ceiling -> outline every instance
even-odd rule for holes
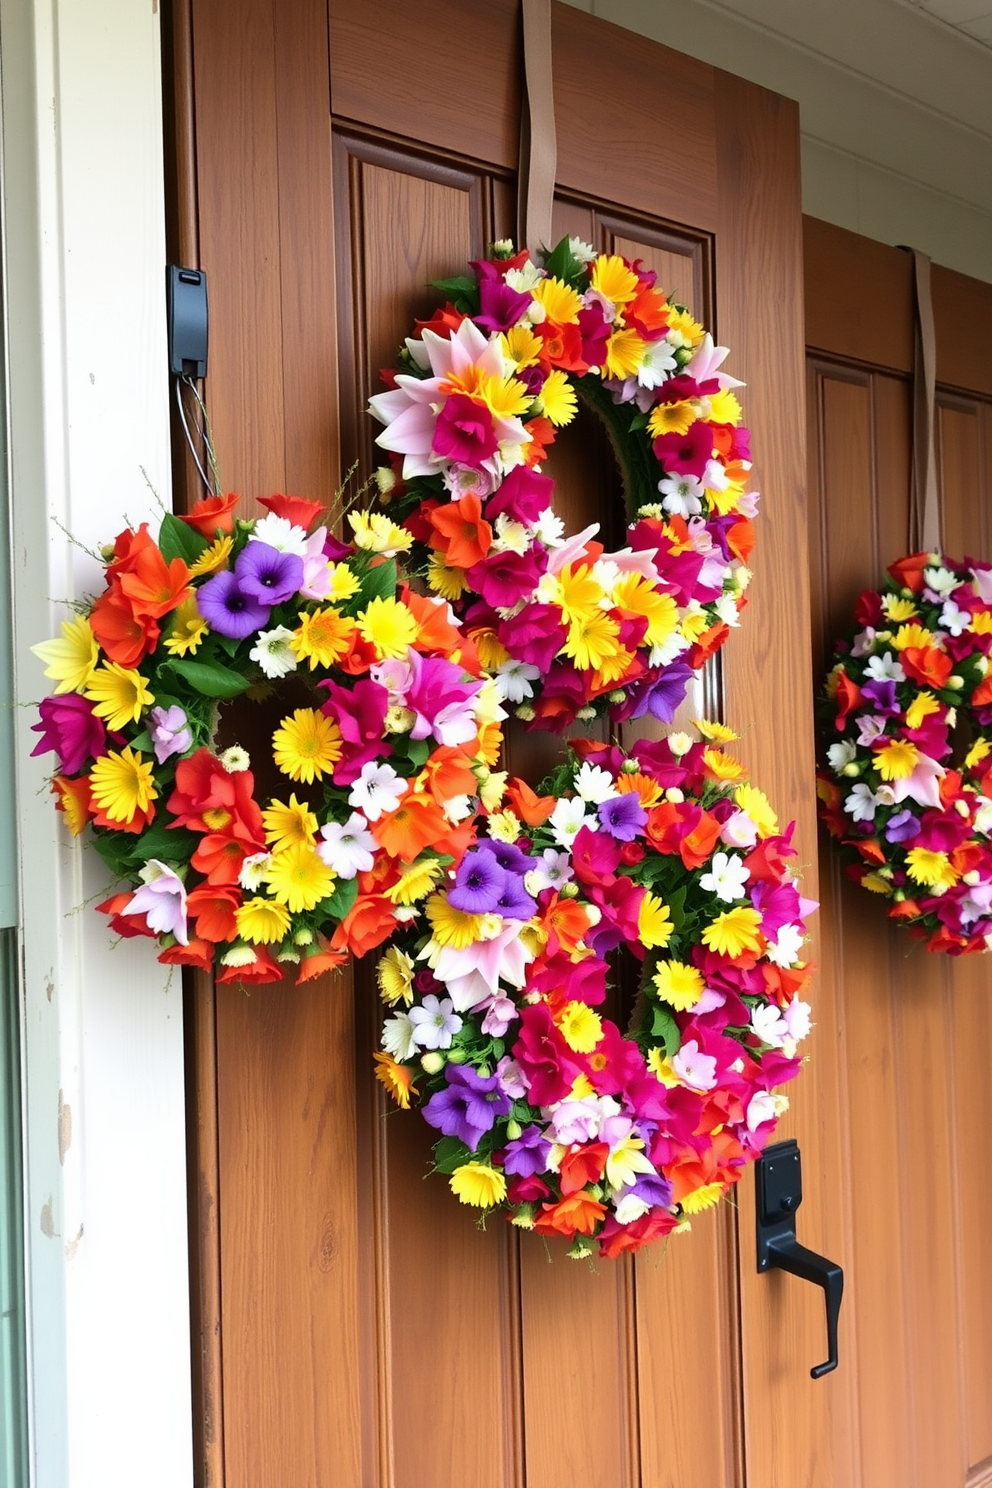
[[[987,46],[992,46],[992,4],[987,0],[906,0],[911,4]]]

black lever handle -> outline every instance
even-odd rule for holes
[[[757,1267],[759,1271],[779,1268],[822,1287],[825,1299],[828,1352],[828,1360],[810,1370],[812,1379],[818,1379],[838,1367],[838,1320],[843,1291],[842,1267],[798,1243],[795,1233],[795,1214],[802,1201],[801,1161],[798,1144],[792,1139],[769,1147],[758,1161],[756,1177]]]

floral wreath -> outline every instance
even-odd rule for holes
[[[474,837],[474,815],[501,746],[499,699],[444,601],[398,587],[394,557],[410,537],[385,519],[352,518],[358,544],[348,548],[315,524],[321,504],[283,496],[262,498],[269,514],[257,521],[235,521],[235,495],[202,500],[187,517],[164,516],[156,543],[145,525],[122,532],[105,556],[105,589],[83,612],[62,625],[62,636],[34,647],[57,687],[40,705],[36,753],[55,752],[55,801],[75,835],[90,825],[95,847],[125,887],[101,905],[118,934],[155,937],[161,961],[214,970],[220,981],[277,981],[297,962],[300,981],[384,943]],[[257,799],[252,762],[241,746],[216,749],[220,704],[242,695],[258,704],[277,689],[281,716],[264,768],[283,798]]]
[[[820,813],[830,833],[842,843],[851,878],[889,901],[888,915],[902,922],[933,951],[980,952],[992,946],[992,678],[988,662],[992,644],[992,565],[931,552],[913,554],[891,565],[885,590],[863,592],[855,609],[857,632],[836,647],[823,713],[826,765],[819,773]]]
[[[714,742],[735,737],[715,724],[698,724],[703,740],[676,733],[660,743],[639,742],[628,756],[617,748],[581,740],[541,795],[513,780],[482,835],[425,903],[428,929],[412,923],[386,951],[377,968],[381,996],[390,1007],[376,1059],[378,1077],[402,1108],[415,1103],[438,1134],[433,1161],[461,1202],[483,1211],[502,1207],[515,1225],[572,1241],[571,1254],[617,1256],[671,1231],[718,1200],[765,1147],[789,1102],[773,1090],[798,1072],[797,1045],[809,1030],[809,1007],[801,998],[811,971],[799,958],[810,902],[802,900],[789,870],[792,827],[781,833],[765,796],[745,781],[743,767]],[[624,944],[646,963],[628,1035],[599,1011],[607,995],[607,954]]]
[[[394,470],[380,470],[380,491],[416,539],[416,555],[431,589],[452,604],[504,697],[524,720],[555,729],[605,713],[615,720],[651,714],[670,723],[691,675],[722,644],[743,606],[757,494],[744,490],[750,469],[749,439],[733,389],[743,384],[719,370],[727,354],[684,309],[658,291],[655,273],[616,255],[599,254],[578,238],[565,238],[539,262],[501,242],[466,275],[435,283],[448,301],[404,343],[397,370],[383,373],[388,390],[371,398],[370,410],[385,427],[376,442],[394,455]],[[633,519],[622,552],[605,553],[593,526],[571,537],[552,508],[553,480],[539,472],[547,450],[574,415],[580,398],[604,419],[620,464]]]

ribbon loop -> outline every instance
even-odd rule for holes
[[[551,247],[551,224],[557,157],[551,45],[551,0],[522,0],[525,83],[525,97],[521,112],[521,139],[518,184],[518,246],[527,246],[533,254],[540,246]]]
[[[912,249],[917,313],[916,322],[914,372],[913,459],[909,541],[910,551],[937,551],[941,550],[940,509],[937,481],[934,434],[935,410],[936,356],[934,321],[931,292],[931,262],[929,256]]]

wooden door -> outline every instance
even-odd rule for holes
[[[842,1374],[813,1385],[807,1371],[824,1353],[821,1295],[788,1277],[755,1275],[751,1178],[732,1203],[695,1221],[692,1234],[628,1260],[587,1269],[495,1222],[483,1233],[426,1171],[429,1135],[416,1116],[385,1115],[370,1069],[375,1009],[366,979],[345,975],[301,988],[194,988],[190,1014],[202,1462],[211,1488],[566,1488],[828,1488],[847,1481],[850,1396]],[[308,0],[243,0],[226,8],[175,0],[169,29],[177,146],[173,252],[208,269],[212,318],[208,401],[225,484],[250,498],[279,488],[329,499],[353,459],[368,473],[373,433],[363,407],[414,318],[435,303],[425,281],[457,271],[492,238],[512,233],[522,68],[517,1],[385,0]],[[743,378],[765,508],[747,623],[727,649],[721,677],[726,719],[746,732],[747,761],[785,820],[796,816],[802,860],[813,859],[812,748],[802,402],[802,291],[796,107],[790,102],[563,6],[553,8],[558,151],[557,228],[647,261],[733,349],[733,368]],[[802,1223],[805,1243],[838,1254],[841,1236],[833,1017],[822,987],[813,1062],[796,1089],[790,1128],[802,1137],[807,1176]],[[573,528],[590,517],[617,526],[619,505],[582,476],[587,445],[562,450],[560,508]],[[514,741],[515,761],[535,765],[541,748]]]
[[[886,918],[883,905],[849,882],[825,843],[821,863],[822,980],[836,989],[838,1041],[844,1072],[841,1094],[844,1248],[850,1260],[848,1380],[855,1398],[859,1450],[849,1480],[853,1488],[987,1488],[992,1482],[992,1282],[987,1261],[992,1205],[986,1180],[992,1095],[992,1021],[988,959],[930,955]],[[910,255],[812,220],[805,231],[814,655],[821,678],[834,637],[847,631],[858,592],[879,586],[886,566],[908,549],[914,305]],[[933,289],[938,355],[937,442],[945,551],[986,559],[992,552],[992,377],[982,348],[992,332],[992,287],[935,267]]]

